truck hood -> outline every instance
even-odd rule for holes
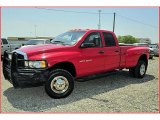
[[[22,47],[19,49],[17,50],[23,52],[27,54],[27,56],[29,56],[45,53],[54,52],[58,50],[62,50],[63,48],[67,48],[71,46],[65,46],[57,44],[47,44],[45,45],[40,45],[28,46]]]

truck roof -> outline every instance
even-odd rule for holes
[[[111,32],[113,31],[105,30],[93,29],[73,29],[69,31],[75,31],[79,32],[82,31],[86,32],[93,31],[98,31],[105,32],[103,31],[107,32]]]

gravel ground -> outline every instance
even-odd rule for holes
[[[158,112],[158,58],[154,57],[154,60],[149,60],[149,64],[146,77],[142,79],[137,79],[129,77],[128,71],[126,70],[121,71],[113,73],[109,75],[107,73],[104,77],[93,78],[85,82],[75,82],[75,88],[72,94],[66,98],[62,99],[52,99],[46,95],[43,85],[42,87],[29,88],[21,89],[14,89],[10,83],[2,78],[2,112]]]

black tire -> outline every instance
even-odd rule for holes
[[[135,77],[135,68],[133,67],[131,68],[129,68],[129,74],[131,77]]]
[[[149,59],[153,59],[153,56],[152,56],[150,57],[149,58]]]
[[[68,71],[61,69],[55,69],[57,70],[53,70],[50,74],[49,79],[46,81],[45,86],[45,90],[48,95],[52,98],[59,99],[57,98],[62,98],[66,97],[70,95],[74,88],[74,81],[73,77]],[[52,86],[56,86],[56,82],[58,87],[64,85],[65,87],[64,90],[66,91],[60,90],[56,90],[58,89],[60,89]],[[64,79],[57,78],[60,79],[61,82],[64,82],[62,83],[58,83],[56,77],[60,77]],[[63,83],[65,82],[65,85]]]
[[[135,68],[134,73],[136,78],[143,78],[145,76],[147,68],[147,63],[145,61],[142,60],[138,61],[138,62]],[[146,67],[144,69],[144,73],[142,72],[141,74],[140,70],[142,66]],[[143,73],[143,74],[142,75],[142,73]]]

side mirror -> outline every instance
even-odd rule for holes
[[[95,47],[95,44],[93,43],[82,43],[80,47],[82,48],[86,48]]]

